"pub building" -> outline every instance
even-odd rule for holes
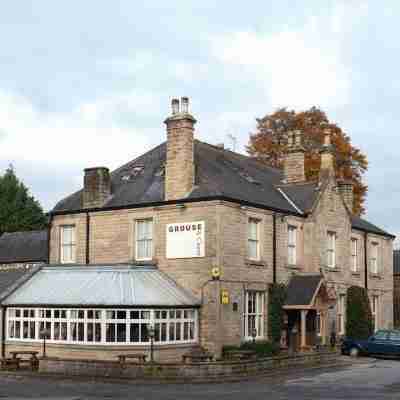
[[[48,233],[48,264],[40,266],[3,297],[3,355],[16,350],[40,350],[45,335],[47,355],[64,358],[113,359],[122,352],[139,351],[148,354],[153,341],[155,360],[176,361],[189,351],[200,346],[219,357],[223,345],[236,345],[249,340],[268,341],[268,290],[271,284],[278,282],[288,284],[284,336],[298,350],[307,351],[317,343],[326,343],[331,333],[345,335],[345,301],[347,288],[352,285],[364,286],[368,289],[376,329],[392,326],[393,317],[392,235],[352,213],[353,189],[351,182],[336,179],[334,171],[335,158],[328,128],[321,151],[321,173],[316,181],[305,181],[303,152],[301,131],[288,133],[288,148],[283,170],[272,168],[244,155],[194,139],[195,118],[189,111],[189,99],[172,99],[172,114],[165,120],[167,141],[111,172],[105,167],[86,168],[84,172],[83,188],[58,202],[51,212]]]

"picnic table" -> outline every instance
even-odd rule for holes
[[[2,367],[14,369],[19,369],[21,364],[28,364],[32,370],[36,370],[39,365],[39,360],[37,356],[39,352],[37,351],[10,351],[11,358],[5,358],[1,360]],[[27,359],[20,356],[25,356],[30,355],[31,357]]]
[[[120,363],[122,364],[126,363],[126,359],[137,359],[139,362],[144,363],[145,363],[147,356],[146,354],[140,353],[131,353],[129,354],[122,354],[117,356],[119,360]]]

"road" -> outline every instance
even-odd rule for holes
[[[156,384],[138,385],[131,383],[104,383],[97,381],[76,381],[64,379],[32,378],[0,375],[0,399],[50,399],[65,400],[104,399],[161,400],[198,400],[215,400],[219,399],[228,400],[246,400],[261,399],[276,400],[291,399],[302,400],[333,399],[337,400],[361,399],[365,400],[374,399],[384,400],[393,399],[400,400],[400,361],[394,360],[383,360],[363,359],[350,365],[338,367],[333,367],[286,373],[278,376],[253,379],[249,381],[233,383],[203,384]]]

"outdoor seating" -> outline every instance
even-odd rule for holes
[[[117,356],[121,364],[125,364],[127,359],[134,359],[138,360],[139,363],[145,363],[146,361],[147,355],[142,353],[131,353],[129,354],[122,354]]]
[[[237,349],[233,350],[228,350],[224,352],[224,358],[231,360],[245,360],[254,359],[257,357],[257,353],[255,351],[251,350],[242,350]]]
[[[186,363],[187,361],[192,362],[208,362],[213,361],[214,357],[207,349],[201,348],[196,348],[183,355],[182,358],[183,363]]]
[[[37,357],[38,351],[10,351],[11,356],[12,355],[11,359],[6,359],[5,364],[7,364],[7,362],[10,367],[15,367],[15,369],[19,369],[23,364],[27,364],[28,366],[31,370],[37,370],[39,366],[39,360]],[[24,358],[20,356],[25,356],[27,355],[31,357],[29,358]]]

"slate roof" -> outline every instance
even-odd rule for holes
[[[153,266],[119,265],[104,264],[106,265],[74,265],[70,266],[60,265],[45,266],[30,279],[23,284],[2,302],[7,305],[59,305],[65,306],[69,305],[112,306],[183,306],[200,306],[200,300],[187,290],[178,285],[174,280]]]
[[[310,275],[296,275],[291,278],[287,290],[287,297],[285,305],[290,306],[306,305],[310,305],[314,295],[320,283],[323,278],[320,274]]]
[[[195,140],[194,145],[194,158],[196,167],[194,188],[186,199],[191,200],[206,198],[224,198],[293,214],[306,213],[310,211],[318,195],[318,185],[315,181],[302,184],[282,184],[283,170],[269,167],[250,157]],[[166,160],[166,141],[158,146],[132,161],[124,165],[111,173],[111,190],[112,194],[103,207],[117,207],[145,205],[151,203],[160,203],[164,201],[164,167]],[[76,192],[57,203],[52,212],[56,213],[61,212],[65,213],[81,210],[81,204],[82,190]],[[392,235],[358,217],[352,217],[352,223],[354,228],[388,236]],[[138,167],[142,167],[141,171],[137,172]]]
[[[47,230],[41,231],[30,231],[22,232],[4,233],[0,238],[0,264],[13,263],[38,262],[47,262],[48,252]]]
[[[393,253],[393,272],[395,275],[399,275],[400,273],[400,250],[394,250]]]
[[[394,238],[395,236],[385,231],[373,224],[357,216],[352,215],[354,216],[351,217],[352,223],[352,227],[359,230],[377,234],[380,235],[388,236]]]

